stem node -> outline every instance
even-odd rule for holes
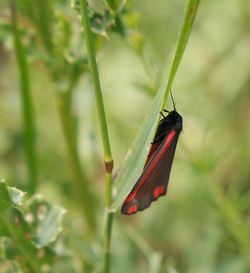
[[[109,160],[111,161],[106,161],[104,162],[105,166],[105,169],[107,173],[111,173],[113,169],[113,160]]]

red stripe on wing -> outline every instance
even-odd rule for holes
[[[165,142],[160,151],[159,151],[157,156],[152,164],[146,172],[139,183],[134,190],[130,193],[128,197],[126,198],[125,203],[128,203],[132,201],[139,190],[143,185],[146,181],[150,175],[150,174],[155,167],[159,162],[163,156],[168,150],[176,134],[176,132],[175,130],[171,130],[168,135],[165,139],[164,142]]]
[[[160,143],[153,143],[151,146],[148,156],[145,163],[144,168],[146,167],[146,166],[153,156],[155,152],[159,146]]]

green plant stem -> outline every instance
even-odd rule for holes
[[[112,231],[113,215],[113,214],[110,209],[112,200],[112,195],[111,197],[112,189],[112,173],[110,172],[106,174],[106,200],[105,202],[106,204],[105,222],[104,227],[104,259],[103,272],[107,273],[110,272],[110,244]]]
[[[106,118],[104,107],[99,77],[96,61],[95,55],[95,49],[93,41],[93,35],[90,28],[88,13],[87,0],[81,0],[82,23],[85,33],[85,40],[87,49],[89,65],[90,65],[91,73],[94,86],[97,110],[102,138],[104,153],[104,160],[106,172],[106,191],[105,206],[106,206],[104,230],[104,257],[103,272],[107,273],[110,272],[110,245],[112,226],[113,218],[113,214],[110,209],[112,200],[112,179],[113,161],[109,139]]]
[[[94,87],[96,102],[99,121],[102,138],[103,143],[104,155],[105,162],[107,162],[112,161],[112,157],[109,139],[105,113],[104,106],[101,89],[99,77],[96,60],[95,55],[95,49],[93,41],[93,35],[90,29],[90,25],[88,15],[87,4],[86,0],[81,0],[82,23],[83,26],[85,31],[84,33],[85,35],[85,39],[88,55],[89,66],[90,66],[93,83]]]
[[[12,12],[12,23],[14,39],[16,59],[19,67],[20,79],[20,84],[22,104],[23,117],[24,127],[24,131],[25,151],[28,171],[29,179],[29,191],[31,194],[35,192],[38,183],[37,174],[37,159],[35,143],[35,127],[34,114],[31,96],[29,71],[25,51],[24,46],[23,46],[18,28],[18,25],[16,17],[16,13],[14,3],[11,8]]]
[[[50,32],[52,20],[51,16],[52,12],[51,7],[52,7],[51,3],[52,1],[37,0],[35,3],[36,19],[37,28],[39,32],[40,36],[47,51],[51,53],[52,49],[52,45]]]

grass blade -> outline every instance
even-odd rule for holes
[[[131,189],[142,170],[149,148],[150,142],[152,141],[159,119],[159,113],[164,107],[166,103],[169,92],[177,71],[186,47],[190,34],[196,13],[200,0],[189,0],[186,7],[182,25],[173,60],[170,69],[168,80],[164,82],[158,91],[156,96],[153,101],[149,111],[143,124],[137,135],[127,156],[122,165],[118,176],[116,180],[117,195],[115,197],[111,208],[116,211]]]

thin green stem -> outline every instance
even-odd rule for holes
[[[108,208],[110,208],[112,200],[112,194],[111,196],[112,190],[112,174],[111,172],[107,172],[106,177],[106,185],[105,200],[105,204],[106,204]]]
[[[12,6],[12,23],[14,39],[16,58],[18,63],[20,76],[20,84],[22,104],[23,117],[24,127],[24,133],[25,149],[29,178],[29,191],[31,194],[35,192],[38,183],[37,174],[37,159],[35,143],[35,127],[34,114],[31,96],[30,79],[28,66],[24,47],[21,40],[20,34],[18,29],[18,25],[16,17],[16,13],[14,3]]]
[[[107,125],[105,112],[103,100],[100,83],[97,65],[95,55],[95,49],[93,41],[93,37],[92,33],[90,29],[90,25],[88,16],[88,12],[87,1],[85,0],[81,0],[82,23],[83,26],[85,31],[85,39],[88,55],[89,66],[90,66],[92,78],[94,86],[95,95],[98,115],[103,144],[105,162],[107,162],[112,161],[112,157],[109,139]]]
[[[38,0],[35,3],[36,18],[36,22],[38,30],[40,34],[42,40],[47,50],[47,51],[51,53],[52,49],[52,45],[50,31],[51,25],[50,25],[52,21],[51,16],[52,11],[51,10],[51,5],[50,1]]]
[[[104,229],[104,259],[103,272],[107,273],[110,272],[110,245],[112,230],[113,217],[113,213],[110,210],[110,208],[112,200],[111,192],[112,188],[112,173],[110,172],[106,174],[106,211]]]
[[[104,106],[101,89],[98,71],[96,62],[96,58],[95,49],[93,41],[93,35],[90,28],[88,13],[87,0],[81,0],[82,24],[84,28],[85,32],[85,40],[87,49],[89,65],[90,65],[91,73],[94,86],[97,110],[102,138],[104,153],[104,160],[106,172],[106,195],[105,202],[106,210],[105,214],[104,235],[104,257],[103,272],[107,273],[110,272],[110,246],[112,227],[113,218],[113,214],[110,209],[112,200],[112,179],[113,161],[110,144]]]

